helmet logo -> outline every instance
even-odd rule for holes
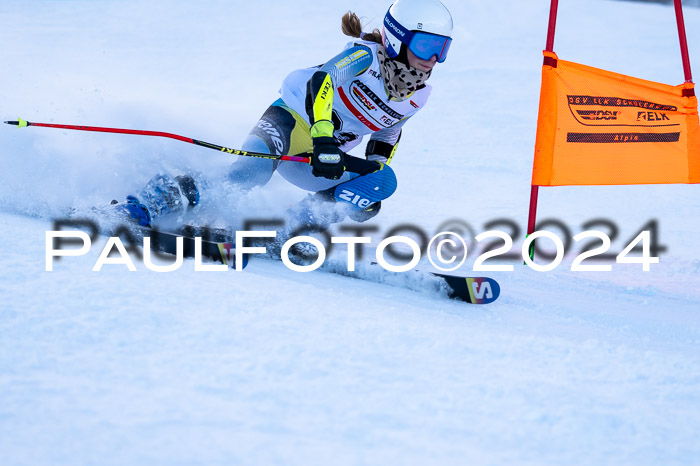
[[[422,23],[418,23],[417,25],[417,29],[422,30],[423,27]]]
[[[406,35],[406,32],[404,31],[395,24],[392,21],[393,17],[392,19],[388,13],[387,14],[384,21],[387,26],[397,34],[403,37]]]

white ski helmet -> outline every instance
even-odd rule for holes
[[[437,55],[437,62],[442,63],[445,59],[452,40],[453,21],[450,13],[444,5],[438,0],[396,0],[389,9],[384,19],[383,26],[383,44],[390,58],[395,58],[400,54],[401,44],[405,44],[419,59],[428,60]]]

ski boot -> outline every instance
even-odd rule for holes
[[[361,223],[365,222],[375,217],[379,212],[381,208],[381,201],[378,201],[361,210],[355,210],[351,211],[348,215],[349,218],[356,222]]]
[[[330,192],[321,191],[309,195],[288,210],[284,216],[284,226],[278,230],[275,240],[267,243],[268,253],[274,258],[279,258],[284,243],[295,236],[312,236],[325,241],[319,234],[323,234],[332,224],[342,221],[347,215],[346,206],[335,201]],[[316,256],[317,252],[314,246],[308,243],[298,243],[290,249],[290,255],[297,257],[303,264]]]
[[[350,213],[350,209],[343,203],[338,203],[333,196],[333,189],[316,192],[308,196],[287,211],[285,215],[285,227],[283,231],[287,236],[291,237],[296,235],[305,231],[314,231],[319,232],[327,230],[331,224],[341,222]]]
[[[199,203],[199,194],[192,176],[180,176],[173,178],[165,174],[158,174],[152,178],[142,190],[135,196],[129,195],[123,203],[112,201],[116,208],[127,215],[130,220],[142,226],[150,226],[152,221],[163,215],[182,212],[185,206],[191,208]]]

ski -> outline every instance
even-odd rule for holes
[[[187,226],[177,233],[163,232],[145,227],[139,227],[143,235],[152,237],[152,249],[157,248],[161,252],[169,254],[176,254],[175,241],[178,236],[183,236],[186,244],[190,244],[190,249],[186,248],[185,257],[192,257],[193,246],[194,242],[193,237],[197,236],[203,238],[203,246],[202,255],[212,260],[235,267],[235,242],[225,230],[202,227]],[[426,273],[440,282],[441,286],[445,289],[449,298],[472,304],[488,304],[497,300],[500,295],[500,286],[496,280],[488,277],[467,277],[445,273],[427,272],[416,270],[416,272]],[[322,267],[318,270],[367,280],[372,280],[364,276]],[[249,259],[248,254],[243,254],[243,268],[247,265]],[[262,255],[262,259],[273,259],[273,257]],[[370,266],[380,267],[375,263],[371,263]]]
[[[446,284],[450,298],[461,300],[473,304],[488,304],[494,302],[500,295],[500,286],[496,280],[486,277],[465,277],[440,273],[431,273],[433,276],[441,278]]]
[[[187,225],[173,231],[165,231],[160,229],[135,225],[120,225],[113,229],[103,230],[93,219],[70,218],[54,221],[54,230],[77,228],[88,230],[93,240],[100,234],[120,238],[126,246],[138,251],[144,246],[144,238],[149,237],[152,252],[170,255],[177,255],[178,238],[182,238],[183,245],[182,258],[196,258],[196,237],[201,241],[201,258],[227,265],[231,268],[236,268],[236,247],[235,240],[227,229]],[[444,290],[449,298],[472,304],[488,304],[497,300],[500,295],[500,286],[496,280],[488,277],[467,277],[448,273],[427,271],[417,269],[412,272],[430,278],[438,283],[438,287]],[[325,265],[317,270],[380,283],[383,281],[371,277],[370,275],[378,276],[380,266],[375,262],[364,263],[372,273],[366,274],[347,271],[339,261],[328,261],[330,265]],[[273,254],[255,254],[256,258],[271,260],[281,260]],[[250,259],[249,254],[243,254],[241,268],[246,268]],[[421,289],[419,285],[414,285],[418,288],[408,288],[417,291]],[[398,275],[392,271],[385,274]]]
[[[177,254],[177,241],[179,237],[183,238],[183,258],[195,258],[195,238],[201,238],[201,257],[227,265],[231,268],[236,268],[235,244],[231,239],[212,229],[206,228],[199,228],[187,225],[180,231],[174,233],[141,226],[136,227],[139,237],[151,237],[151,250],[172,255]],[[241,269],[246,268],[249,259],[244,254]]]

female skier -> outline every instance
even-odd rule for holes
[[[322,65],[294,71],[285,78],[281,90],[281,97],[267,109],[242,146],[245,151],[292,155],[310,153],[310,164],[246,157],[240,157],[231,167],[228,179],[246,190],[267,183],[275,171],[300,188],[314,192],[291,210],[289,218],[297,222],[297,226],[325,226],[349,216],[356,221],[365,221],[378,213],[382,201],[393,194],[397,186],[395,174],[389,165],[395,153],[404,123],[425,105],[432,89],[426,83],[435,64],[444,62],[451,43],[452,18],[445,6],[437,0],[396,0],[385,15],[382,32],[363,33],[360,21],[354,13],[348,12],[342,18],[343,34],[360,39],[347,44],[345,50]],[[153,178],[138,196],[128,196],[126,203],[119,204],[133,220],[144,226],[165,213],[181,211],[184,205],[193,206],[199,202],[199,194],[193,179],[188,176],[174,178],[161,174]],[[371,135],[363,159],[347,154],[367,133]]]

